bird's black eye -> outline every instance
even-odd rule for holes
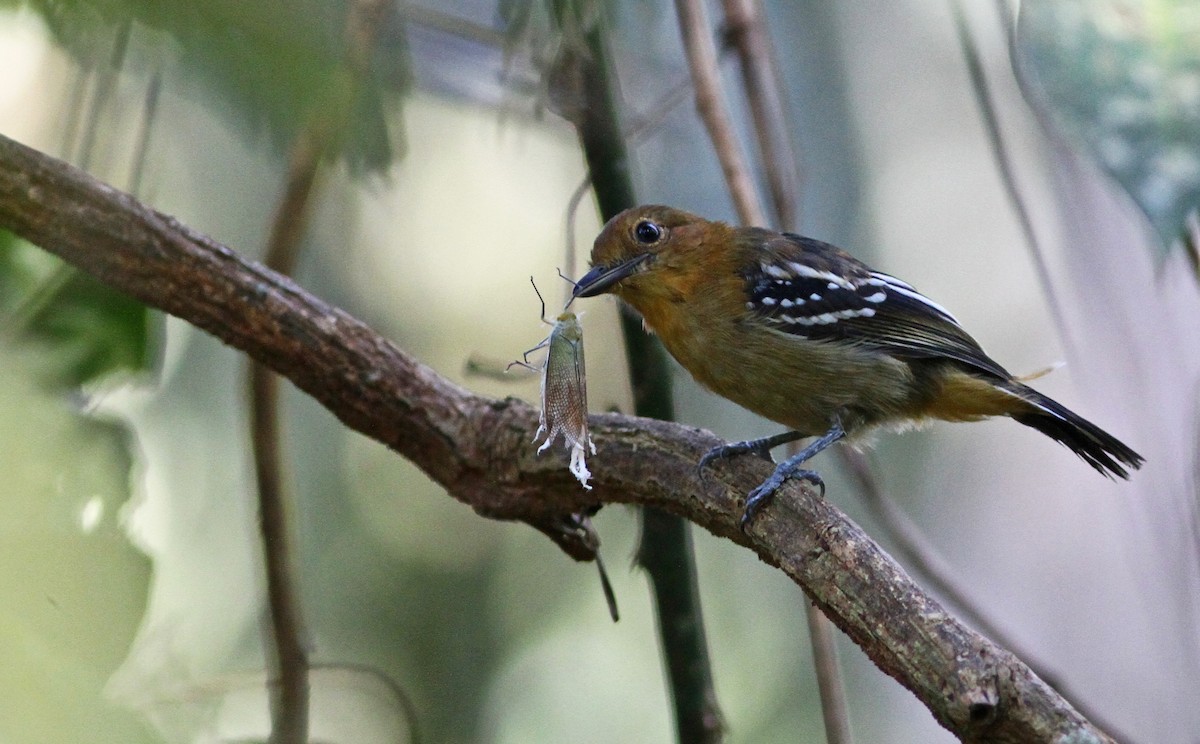
[[[642,244],[650,245],[655,243],[663,236],[663,228],[651,221],[644,220],[636,224],[634,231],[635,238]]]

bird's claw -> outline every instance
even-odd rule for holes
[[[816,471],[801,469],[781,473],[778,468],[769,478],[749,493],[746,498],[743,514],[739,522],[740,527],[743,532],[747,532],[751,522],[760,509],[768,503],[778,489],[789,479],[795,479],[806,480],[818,488],[822,499],[825,494],[825,485],[823,479]]]

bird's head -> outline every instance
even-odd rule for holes
[[[591,255],[591,270],[579,279],[573,292],[573,297],[590,297],[605,293],[613,293],[637,306],[639,299],[645,300],[658,295],[688,296],[701,276],[698,270],[703,264],[701,253],[728,243],[732,229],[723,223],[711,222],[693,214],[665,206],[650,205],[628,209],[613,217],[605,226],[595,241]]]

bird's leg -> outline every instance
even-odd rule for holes
[[[702,457],[697,466],[702,480],[705,467],[715,460],[728,458],[748,453],[753,453],[771,462],[770,450],[779,445],[794,441],[806,436],[798,431],[789,431],[772,436],[726,444],[711,449]]]
[[[745,531],[756,513],[768,502],[775,492],[788,478],[797,478],[809,481],[819,488],[823,497],[825,486],[818,473],[801,467],[806,461],[834,443],[844,438],[846,434],[840,421],[835,420],[828,432],[812,442],[802,450],[778,465],[770,477],[748,494],[743,515],[740,521],[741,528]]]

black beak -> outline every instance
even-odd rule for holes
[[[650,253],[644,253],[610,267],[600,266],[594,267],[576,282],[572,298],[591,297],[607,292],[613,285],[635,273],[643,262],[650,258]]]

